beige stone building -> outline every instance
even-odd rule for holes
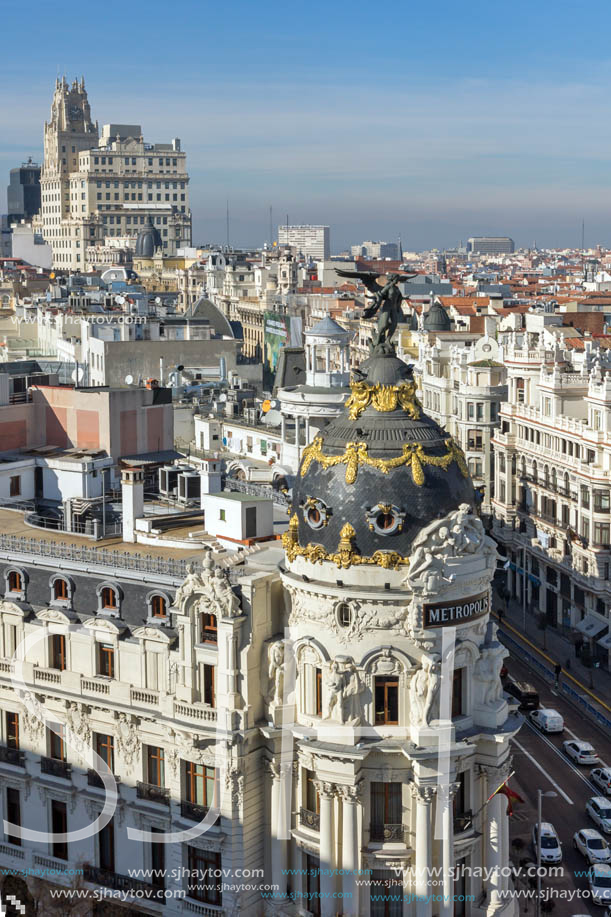
[[[88,269],[87,250],[109,238],[136,236],[152,223],[160,234],[164,256],[173,256],[178,248],[191,245],[191,215],[189,207],[186,156],[177,137],[169,143],[145,144],[140,125],[106,124],[100,136],[97,122],[93,123],[84,80],[74,81],[70,86],[65,79],[56,81],[50,120],[44,127],[44,159],[41,175],[41,211],[36,222],[47,242],[53,247],[53,267],[69,270]]]

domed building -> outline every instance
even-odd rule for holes
[[[269,876],[281,891],[307,903],[319,894],[316,913],[397,917],[401,915],[515,915],[515,901],[504,897],[509,882],[500,869],[508,863],[507,797],[497,792],[511,772],[509,742],[522,722],[504,697],[499,675],[506,653],[489,618],[491,580],[496,567],[496,548],[473,513],[474,493],[461,449],[421,409],[409,367],[389,351],[372,356],[363,366],[342,411],[303,451],[285,536],[281,578],[289,602],[275,640],[268,640],[263,672],[269,727],[265,732],[272,777],[269,816]],[[473,868],[486,863],[491,878],[484,883]]]
[[[139,232],[136,239],[135,257],[151,259],[157,250],[163,249],[163,241],[160,232],[154,225],[150,216],[148,222]]]

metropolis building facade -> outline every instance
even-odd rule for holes
[[[284,539],[230,557],[208,553],[195,564],[76,548],[3,536],[0,541],[1,623],[0,696],[3,708],[0,777],[3,825],[0,864],[3,870],[55,870],[49,883],[95,891],[92,914],[237,915],[300,914],[426,917],[457,915],[515,917],[506,871],[509,854],[506,797],[497,792],[511,773],[509,743],[521,722],[504,697],[499,675],[505,651],[489,617],[490,587],[497,551],[473,511],[474,493],[462,451],[421,409],[407,365],[383,348],[363,365],[344,408],[303,450]],[[41,896],[40,881],[4,875],[2,893]],[[124,509],[142,483],[141,471],[124,471]]]

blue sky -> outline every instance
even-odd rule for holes
[[[0,109],[0,170],[4,186],[10,168],[29,155],[42,156],[42,123],[49,113],[55,74],[85,75],[93,117],[104,122],[140,122],[149,142],[180,136],[188,155],[195,241],[224,240],[226,199],[230,202],[232,243],[259,246],[268,236],[268,207],[273,206],[275,221],[330,223],[334,250],[366,238],[403,238],[404,248],[447,246],[476,233],[510,234],[520,244],[579,245],[582,219],[586,222],[586,242],[611,245],[611,106],[608,89],[611,73],[610,14],[608,4],[593,0],[586,9],[542,0],[501,5],[488,2],[420,4],[390,0],[380,4],[331,0],[304,4],[234,0],[231,5],[187,0],[173,7],[166,2],[85,4],[64,0],[57,6],[35,0],[27,7],[30,25],[18,3],[3,3],[3,100]]]

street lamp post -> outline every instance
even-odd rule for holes
[[[536,917],[540,917],[541,913],[541,834],[542,812],[542,797],[556,797],[557,793],[553,791],[544,792],[538,788],[538,803],[537,826],[537,885],[536,908]]]

